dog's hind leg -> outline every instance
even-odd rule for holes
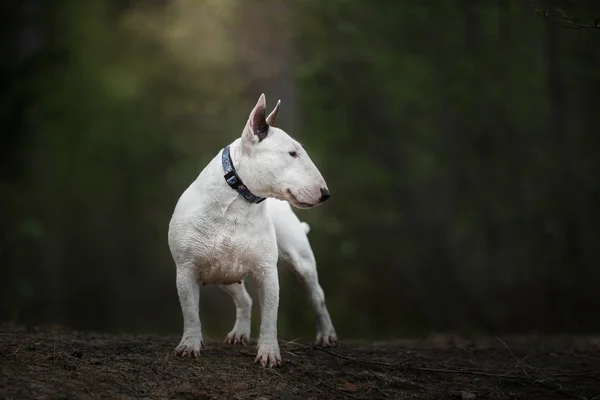
[[[316,344],[327,347],[336,345],[337,340],[337,336],[325,303],[325,299],[324,292],[319,283],[315,259],[310,247],[303,249],[301,253],[294,249],[288,255],[286,264],[290,266],[306,289],[311,305],[316,316],[317,329]]]
[[[283,261],[290,266],[306,289],[312,308],[316,315],[317,329],[316,344],[324,346],[334,346],[337,341],[336,333],[326,306],[324,293],[319,283],[315,259],[307,234],[311,228],[305,223],[300,221],[293,211],[289,203],[273,199],[268,199],[267,204],[276,232],[279,259]]]
[[[243,280],[241,284],[219,285],[220,288],[231,296],[235,304],[236,310],[236,319],[234,327],[227,335],[224,342],[230,344],[240,344],[244,345],[248,343],[250,337],[252,300],[246,289]]]

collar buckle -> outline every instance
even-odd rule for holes
[[[237,174],[233,171],[231,171],[224,175],[224,177],[228,185],[232,188],[237,190],[240,184],[240,179],[239,181]]]

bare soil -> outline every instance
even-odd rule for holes
[[[558,399],[563,398],[600,399],[600,338],[563,336],[545,337],[541,336],[465,339],[445,335],[433,336],[423,340],[403,340],[380,342],[344,341],[334,349],[319,349],[307,343],[280,342],[284,365],[276,369],[265,369],[254,364],[255,346],[236,347],[225,345],[218,341],[208,341],[200,359],[181,359],[172,353],[180,337],[143,336],[77,332],[58,329],[20,329],[0,327],[0,398],[11,399],[246,399],[375,399],[379,398],[446,399]]]

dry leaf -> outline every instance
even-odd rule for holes
[[[357,391],[358,387],[357,385],[349,382],[345,382],[343,385],[341,390],[352,392],[353,392]]]

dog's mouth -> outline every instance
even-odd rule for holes
[[[290,197],[289,201],[295,206],[299,208],[311,208],[315,206],[315,205],[309,203],[303,202],[298,200],[294,194],[289,190],[291,189],[287,189],[287,193],[288,193]]]

